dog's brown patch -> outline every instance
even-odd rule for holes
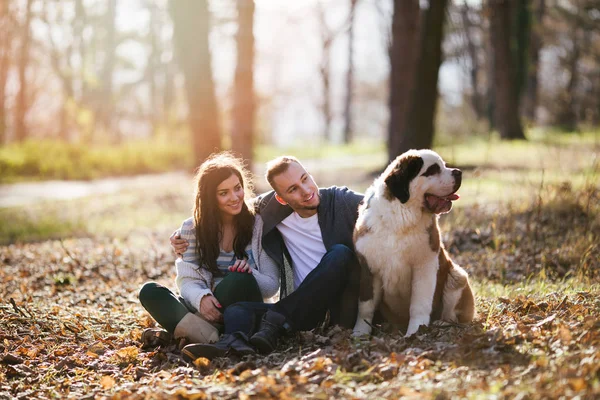
[[[418,174],[424,163],[423,159],[419,156],[415,155],[409,155],[405,156],[401,156],[396,159],[396,165],[388,175],[384,179],[386,186],[383,193],[385,198],[390,201],[394,198],[400,199],[401,203],[406,203],[410,197],[409,188],[410,183]]]
[[[432,306],[431,319],[432,322],[441,318],[443,306],[443,293],[452,265],[449,257],[445,249],[442,247],[439,252],[438,258],[439,266],[437,274],[436,285]]]
[[[423,176],[428,177],[426,176],[436,175],[441,173],[441,168],[438,164],[434,164],[430,166],[422,175]]]
[[[467,323],[472,321],[475,316],[475,302],[472,290],[468,282],[463,289],[461,296],[455,310],[458,322],[463,323]]]
[[[431,225],[428,228],[429,239],[429,243],[430,247],[434,252],[439,250],[440,246],[440,237],[439,228],[436,217],[434,217],[433,216]]]

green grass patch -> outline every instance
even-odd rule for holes
[[[255,150],[255,157],[258,162],[266,162],[279,156],[284,155],[291,155],[296,157],[301,160],[320,159],[365,155],[380,155],[386,152],[385,144],[383,141],[372,139],[360,139],[348,144],[339,145],[324,143],[318,140],[308,143],[305,141],[297,141],[289,146],[279,147],[268,145],[258,146]]]
[[[100,145],[91,147],[81,144],[72,144],[51,140],[31,141],[20,144],[13,144],[0,148],[0,182],[5,183],[32,180],[86,180],[110,176],[124,176],[148,173],[154,173],[185,168],[189,168],[192,163],[192,155],[188,148],[185,144],[170,142],[163,140],[129,142],[119,146]]]
[[[78,215],[74,215],[71,211],[59,208],[54,205],[45,205],[26,208],[14,208],[0,209],[0,244],[6,244],[18,242],[29,242],[43,240],[84,235],[88,232],[82,219]]]

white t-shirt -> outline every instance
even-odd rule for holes
[[[305,278],[319,263],[326,252],[320,228],[318,222],[318,213],[308,218],[302,218],[298,213],[294,212],[277,225],[277,228],[280,232],[291,257],[294,274],[294,286],[296,289]]]

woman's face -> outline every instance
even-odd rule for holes
[[[216,193],[217,199],[217,206],[222,216],[235,216],[241,212],[244,199],[244,189],[237,175],[233,174],[231,176],[220,183],[217,187]]]

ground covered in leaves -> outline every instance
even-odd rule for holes
[[[288,338],[272,355],[233,359],[201,360],[192,366],[183,361],[174,342],[167,346],[145,349],[139,343],[142,330],[155,324],[137,301],[137,289],[149,279],[173,287],[173,257],[166,241],[171,231],[163,226],[147,230],[135,229],[125,236],[103,234],[0,246],[0,398],[169,398],[192,399],[217,398],[551,398],[600,398],[600,191],[596,179],[590,179],[576,187],[567,182],[547,182],[526,196],[503,193],[514,199],[494,203],[473,188],[463,199],[479,199],[479,203],[465,201],[442,219],[443,240],[455,260],[469,272],[476,294],[478,316],[471,325],[434,324],[410,338],[377,330],[371,339],[352,339],[348,330],[326,326]],[[146,194],[134,226],[160,212],[176,208],[172,203],[150,202]],[[76,207],[81,212],[108,222],[112,213],[90,201],[90,207]],[[127,203],[108,204],[120,212]]]
[[[155,280],[172,286],[172,256],[166,243],[167,231],[148,235],[131,235],[126,241],[99,237],[4,246],[0,250],[0,298],[0,398],[103,398],[306,398],[489,397],[595,397],[600,395],[600,291],[598,283],[598,223],[596,210],[581,209],[582,196],[570,196],[563,205],[539,208],[535,202],[510,214],[487,214],[482,210],[454,210],[454,220],[443,220],[444,227],[469,219],[474,229],[458,229],[445,233],[446,241],[456,260],[470,271],[477,295],[478,318],[472,325],[432,325],[410,338],[379,332],[369,340],[351,339],[349,331],[326,326],[288,338],[274,354],[243,359],[221,359],[189,365],[180,358],[176,345],[143,350],[139,341],[142,330],[154,324],[138,303],[135,292],[144,281]],[[591,189],[588,196],[599,195]]]

